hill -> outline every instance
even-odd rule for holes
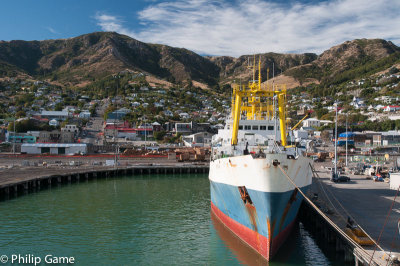
[[[251,74],[247,66],[253,62],[254,55],[244,55],[237,58],[226,56],[205,57],[183,48],[176,48],[165,45],[144,43],[124,35],[113,32],[96,32],[68,39],[37,41],[0,41],[0,77],[25,75],[38,79],[46,79],[62,85],[84,86],[125,70],[137,71],[145,73],[149,80],[170,85],[176,83],[184,85],[189,84],[206,89],[213,88],[217,90],[228,84],[239,80],[246,81],[251,79]],[[267,79],[267,69],[269,69],[269,79],[274,75],[276,83],[288,83],[290,87],[296,87],[314,83],[323,88],[382,71],[400,62],[400,48],[388,41],[377,39],[358,39],[352,41],[348,41],[333,47],[318,55],[313,53],[293,54],[264,53],[255,55],[256,60],[260,57],[263,80]]]
[[[83,82],[92,81],[99,78],[128,69],[140,71],[174,82],[184,82],[191,79],[210,84],[216,84],[219,73],[218,67],[203,57],[185,49],[175,48],[164,45],[147,44],[123,35],[112,32],[97,32],[69,39],[61,40],[29,41],[20,41],[0,42],[0,75],[14,75],[24,73],[34,77],[46,77],[67,84],[75,85]]]
[[[333,47],[325,51],[313,61],[309,63],[289,69],[283,73],[287,76],[290,76],[299,81],[300,85],[308,78],[317,80],[324,88],[334,84],[340,84],[347,81],[358,78],[378,72],[391,66],[398,62],[400,58],[400,48],[395,45],[391,42],[379,39],[356,39],[356,40],[344,42],[344,43]]]

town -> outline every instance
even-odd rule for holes
[[[81,88],[68,88],[45,81],[16,78],[3,78],[0,83],[0,107],[1,111],[0,149],[3,153],[79,155],[107,153],[122,153],[126,150],[133,149],[141,150],[143,154],[154,151],[184,147],[210,147],[212,136],[223,127],[225,118],[229,113],[231,92],[218,93],[189,84],[180,87],[168,82],[149,82],[143,72],[124,71],[110,76],[96,88],[96,84]],[[331,95],[322,96],[320,91],[313,90],[312,86],[293,89],[288,93],[287,106],[292,119],[287,121],[294,130],[295,139],[289,140],[305,146],[315,146],[313,142],[331,144],[334,137],[334,127],[335,105],[338,105],[338,133],[353,132],[348,142],[352,151],[358,150],[360,154],[372,153],[377,148],[389,147],[393,150],[400,142],[400,132],[396,130],[400,125],[400,97],[399,92],[400,71],[394,67],[385,73],[349,82],[341,87],[335,89],[336,99]],[[301,120],[301,125],[294,125]]]

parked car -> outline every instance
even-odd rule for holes
[[[344,182],[348,182],[350,181],[350,177],[344,175],[332,173],[331,181],[336,182],[334,183]]]

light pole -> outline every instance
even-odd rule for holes
[[[337,130],[338,114],[338,109],[337,111],[338,107],[337,102],[335,102],[335,109],[336,113],[335,118],[336,116],[335,121],[335,164],[334,173],[334,177],[337,178]]]
[[[348,136],[349,138],[348,129],[348,113],[346,113],[346,164],[345,164],[347,168],[348,164]]]
[[[145,153],[146,151],[147,137],[147,127],[146,122],[146,118],[144,115],[144,123],[145,121],[144,126],[145,140],[145,145],[144,143],[145,147]]]
[[[115,120],[116,120],[120,121],[118,119],[118,101],[117,97],[118,95],[119,79],[119,75],[117,75],[113,77],[117,79],[116,96],[115,95],[116,110],[116,119],[114,117],[114,135],[115,151],[114,166],[117,167],[118,162],[119,146],[117,141],[118,133],[118,129],[117,131]]]
[[[14,133],[13,131],[14,134],[13,143],[13,155],[15,155],[15,146],[16,132],[16,119],[14,115],[14,120],[13,124],[14,130],[13,128]]]

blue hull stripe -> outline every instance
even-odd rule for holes
[[[216,182],[210,181],[211,200],[214,205],[226,215],[243,225],[270,239],[274,238],[276,236],[295,220],[303,197],[300,193],[294,191],[282,192],[264,192],[248,189],[248,193],[256,210],[256,216],[252,218],[241,197],[238,187]],[[270,235],[268,231],[268,220],[270,223],[270,227],[273,232],[272,237]],[[306,192],[310,186],[301,188],[303,192]]]

